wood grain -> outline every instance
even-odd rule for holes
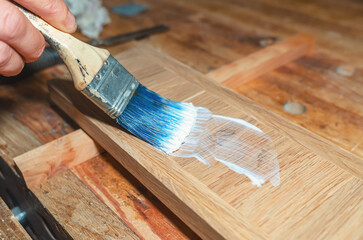
[[[167,157],[144,142],[119,129],[114,123],[82,97],[76,94],[68,82],[54,82],[51,86],[51,99],[77,122],[86,132],[92,136],[117,160],[146,186],[177,215],[202,237],[213,238],[266,238],[270,239],[285,238],[336,239],[353,236],[358,240],[362,234],[359,228],[352,227],[352,223],[361,218],[362,210],[362,200],[360,196],[363,190],[362,180],[353,176],[362,174],[361,159],[296,125],[272,113],[248,99],[207,80],[204,76],[162,54],[146,49],[125,52],[118,57],[120,61],[138,79],[149,88],[175,100],[186,100],[211,109],[215,113],[244,119],[258,126],[273,139],[279,159],[281,170],[281,184],[278,188],[266,183],[261,189],[251,185],[246,177],[232,172],[221,164],[216,164],[209,168],[196,160]],[[336,166],[345,167],[348,171]]]
[[[4,201],[0,198],[0,238],[5,240],[6,239],[14,239],[30,240],[31,238],[7,206]]]
[[[14,158],[17,167],[20,171],[28,187],[30,187],[39,184],[49,178],[90,159],[95,157],[101,153],[104,150],[96,144],[88,135],[81,130],[76,130],[76,131],[57,139]]]
[[[208,73],[207,76],[233,89],[238,87],[247,82],[265,74],[280,67],[305,55],[312,52],[315,40],[313,36],[306,34],[298,34],[287,39],[267,47],[267,48],[257,51],[241,59],[235,61],[219,68]]]
[[[123,222],[142,239],[163,239],[167,240],[182,239],[198,239],[200,238],[183,223],[152,194],[124,168],[108,154],[106,153],[82,164],[78,165],[71,170],[91,191],[115,213]]]
[[[55,219],[67,232],[73,239],[139,239],[123,222],[86,187],[79,187],[83,185],[69,170],[54,177],[45,184],[41,184],[32,188],[32,192],[36,194],[41,203],[45,206]]]

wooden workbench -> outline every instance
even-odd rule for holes
[[[301,59],[240,87],[237,91],[244,95],[342,147],[358,156],[363,157],[363,110],[362,106],[363,96],[359,89],[363,89],[363,60],[362,33],[359,29],[363,24],[362,14],[363,4],[355,1],[315,1],[315,3],[295,2],[281,0],[272,2],[263,0],[255,1],[179,1],[175,3],[165,0],[137,1],[149,6],[150,10],[133,18],[126,19],[112,14],[112,24],[106,27],[102,37],[130,31],[160,23],[165,23],[172,28],[170,32],[142,40],[142,44],[151,46],[190,66],[204,74],[255,51],[270,43],[298,32],[309,32],[317,38],[316,54]],[[49,228],[56,232],[59,225],[68,237],[78,238],[87,234],[96,237],[107,233],[116,236],[140,237],[146,239],[195,239],[196,235],[131,175],[119,165],[107,154],[103,154],[32,189],[33,195],[46,210],[54,215],[49,224]],[[49,105],[46,83],[57,72],[57,68],[37,74],[26,80],[0,86],[0,152],[7,160],[8,164],[12,167],[12,158],[73,131],[78,128],[75,124]],[[291,115],[283,111],[283,104],[288,101],[296,101],[306,106],[306,113],[299,115]],[[106,198],[100,200],[89,190],[95,186],[103,186]],[[352,76],[341,76],[336,70],[340,66],[344,66],[348,69],[354,69]],[[126,49],[129,45],[112,47],[113,54]],[[118,212],[117,215],[101,202],[109,201]],[[105,1],[108,7],[127,1]],[[69,205],[75,206],[72,211],[65,211]],[[80,214],[86,210],[89,214]],[[105,213],[99,216],[99,212]],[[42,216],[48,216],[45,212]],[[93,221],[87,219],[98,219]]]

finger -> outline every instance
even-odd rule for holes
[[[63,0],[14,0],[18,3],[34,13],[38,15],[46,21],[55,27],[63,31],[71,33],[75,31],[77,27],[75,19],[73,15],[69,10],[67,6]]]
[[[22,58],[17,52],[4,42],[0,41],[0,74],[4,76],[12,76],[16,75],[20,73],[24,66],[24,63]]]
[[[0,0],[0,7],[1,11],[0,18],[0,41],[6,42],[10,46],[14,49],[22,56],[26,62],[34,61],[40,57],[44,49],[45,45],[45,41],[43,37],[40,33],[31,23],[14,5],[7,1]]]

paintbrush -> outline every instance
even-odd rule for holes
[[[166,153],[171,153],[179,148],[186,137],[190,132],[196,117],[196,108],[190,103],[177,102],[163,97],[140,84],[106,49],[96,48],[81,41],[68,34],[56,29],[37,16],[19,7],[18,7],[32,23],[42,34],[47,42],[55,49],[69,70],[73,79],[75,88],[82,93],[112,118],[120,125],[136,136],[144,140]]]

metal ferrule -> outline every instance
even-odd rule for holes
[[[111,118],[116,118],[121,115],[133,95],[139,84],[135,77],[128,72],[115,58],[110,55],[94,78],[91,82],[82,92],[86,96],[99,107],[105,111]]]

